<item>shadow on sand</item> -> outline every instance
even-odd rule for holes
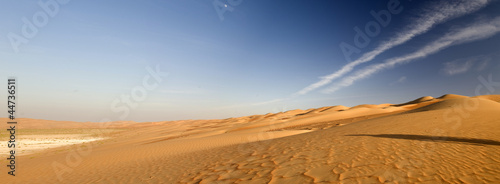
[[[489,145],[500,146],[500,142],[498,141],[485,139],[465,138],[457,137],[435,136],[420,135],[404,134],[352,134],[350,135],[345,135],[348,136],[365,136],[376,137],[385,138],[400,139],[413,140],[424,141],[445,142],[452,142],[465,144],[480,145]]]

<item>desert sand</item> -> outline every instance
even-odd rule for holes
[[[191,120],[137,123],[133,122],[92,123],[60,122],[45,120],[19,119],[19,140],[25,140],[25,152],[16,156],[16,177],[7,175],[9,167],[1,166],[1,183],[500,183],[500,95],[490,95],[471,97],[456,95],[444,95],[437,98],[427,96],[401,104],[367,104],[351,107],[335,106],[304,110],[294,110],[272,114],[257,115],[219,120]],[[0,123],[5,128],[7,119],[3,118]],[[8,165],[5,158],[0,163]],[[1,157],[6,157],[3,149]]]

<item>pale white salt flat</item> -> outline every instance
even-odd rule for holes
[[[104,138],[96,137],[84,137],[76,135],[30,135],[28,136],[24,136],[18,140],[16,140],[16,155],[25,155],[29,154],[46,149],[78,144],[86,143],[105,139]],[[8,142],[4,141],[0,143],[0,155],[6,155],[10,153],[11,148],[8,148]]]

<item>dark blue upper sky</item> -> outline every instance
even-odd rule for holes
[[[0,7],[1,75],[0,86],[5,86],[7,76],[16,76],[19,81],[19,117],[84,121],[99,121],[105,118],[117,120],[155,121],[181,119],[221,118],[281,111],[300,108],[304,109],[335,105],[351,106],[363,103],[398,103],[422,96],[438,96],[449,93],[473,96],[480,94],[497,93],[500,86],[475,90],[485,80],[499,81],[500,35],[500,5],[498,1],[477,0],[429,1],[389,0],[374,1],[238,0],[154,0],[136,1],[130,0],[86,1],[41,0],[37,1],[7,1]],[[147,68],[157,67],[168,74],[157,87],[147,91],[143,99],[133,98],[130,104],[125,100],[143,86],[143,78],[149,74]],[[386,25],[373,16],[371,11],[378,13]],[[0,102],[0,110],[5,109],[5,102]],[[356,38],[362,45],[356,44]],[[355,31],[358,27],[361,33]]]

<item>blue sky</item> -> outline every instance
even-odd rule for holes
[[[295,109],[305,109],[336,105],[352,106],[367,103],[400,103],[422,96],[438,96],[448,93],[475,96],[481,78],[500,81],[500,2],[483,0],[425,1],[390,0],[376,1],[285,1],[243,0],[237,1],[213,0],[147,0],[71,1],[42,0],[38,1],[6,1],[0,8],[0,36],[1,86],[6,86],[6,77],[17,76],[19,86],[18,117],[58,120],[88,121],[117,120],[151,121],[225,118]],[[143,77],[150,75],[147,68],[157,68],[166,74],[155,89],[149,90],[139,99],[132,99],[133,106],[128,104],[122,99],[143,87]],[[383,26],[371,13],[389,12],[391,19]],[[363,47],[357,47],[354,40],[359,37],[356,27],[365,34],[367,25],[371,35],[365,35],[371,41],[359,40]],[[38,30],[29,35],[22,33],[27,21]],[[350,55],[345,53],[346,44],[358,49]],[[493,91],[483,90],[479,94],[498,93],[499,85]],[[0,110],[6,112],[6,102],[0,102]],[[39,3],[49,5],[46,11]]]

